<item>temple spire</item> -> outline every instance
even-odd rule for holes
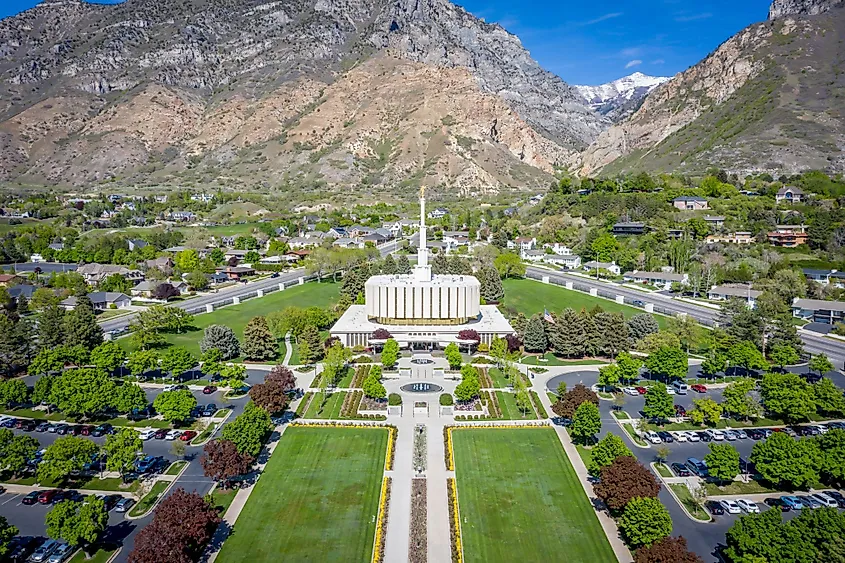
[[[420,239],[418,251],[418,259],[417,264],[414,269],[414,276],[417,281],[427,282],[432,280],[431,268],[428,264],[427,245],[427,232],[425,220],[426,218],[425,195],[425,187],[420,187],[420,228],[419,235]]]

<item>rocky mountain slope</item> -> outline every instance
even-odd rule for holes
[[[769,20],[791,15],[817,15],[828,11],[832,8],[841,5],[845,0],[773,0],[769,13]]]
[[[499,26],[484,23],[446,0],[174,0],[130,0],[114,6],[66,0],[46,3],[0,22],[0,179],[81,185],[116,179],[123,183],[164,183],[287,188],[319,190],[327,186],[404,188],[425,185],[466,192],[487,192],[511,186],[533,189],[548,182],[554,165],[568,163],[610,123],[584,105],[575,90],[537,64],[516,38]]]
[[[592,109],[605,116],[615,123],[619,123],[634,113],[641,105],[646,96],[656,87],[670,79],[669,77],[657,77],[649,76],[639,72],[630,75],[599,86],[573,85],[575,88]]]
[[[606,173],[633,170],[675,170],[697,172],[716,166],[742,173],[758,171],[794,172],[810,168],[837,171],[845,170],[845,116],[842,112],[845,102],[845,13],[839,2],[812,0],[776,0],[771,11],[781,17],[750,26],[728,40],[705,59],[656,89],[648,96],[639,110],[628,119],[604,132],[582,156],[580,171],[585,174]],[[818,15],[811,15],[823,8],[822,3],[831,9]]]

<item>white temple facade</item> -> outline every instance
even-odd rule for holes
[[[512,327],[496,306],[481,306],[480,283],[474,276],[458,275],[433,275],[428,260],[428,252],[426,244],[425,205],[424,190],[420,192],[420,244],[417,264],[410,275],[373,275],[365,284],[365,305],[351,305],[330,331],[346,346],[369,346],[372,333],[381,328],[387,330],[403,347],[420,348],[442,347],[457,341],[461,330],[472,329],[478,333],[482,342],[489,343],[496,337],[503,337],[514,332]]]

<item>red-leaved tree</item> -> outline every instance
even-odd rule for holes
[[[151,296],[156,299],[163,300],[167,300],[171,298],[176,297],[180,295],[179,291],[172,285],[168,283],[161,283],[152,290]]]
[[[232,478],[245,474],[249,471],[254,460],[252,456],[238,452],[237,448],[233,442],[226,440],[213,440],[204,445],[204,455],[201,461],[205,475],[224,485]]]
[[[265,378],[265,383],[277,385],[281,387],[286,392],[292,391],[296,386],[296,378],[292,371],[283,365],[275,365],[270,371]]]
[[[641,547],[637,549],[634,563],[704,563],[703,559],[696,554],[689,551],[687,547],[687,540],[682,536],[678,537],[670,537],[664,538],[656,542],[649,547]]]
[[[378,340],[386,340],[392,337],[390,332],[383,328],[378,328],[371,334],[371,339]]]
[[[472,329],[464,329],[459,332],[458,337],[459,340],[480,342],[480,336],[478,332]]]
[[[582,384],[577,384],[554,403],[552,409],[555,414],[561,417],[571,419],[579,406],[585,402],[591,402],[598,407],[599,401],[597,394]]]
[[[652,472],[631,456],[619,456],[610,465],[603,468],[600,473],[601,482],[594,487],[594,493],[613,511],[620,511],[634,498],[657,497],[661,487],[659,482]]]

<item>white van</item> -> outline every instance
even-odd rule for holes
[[[676,392],[677,394],[684,395],[688,394],[689,386],[682,381],[678,380],[678,381],[673,382],[672,387]]]

